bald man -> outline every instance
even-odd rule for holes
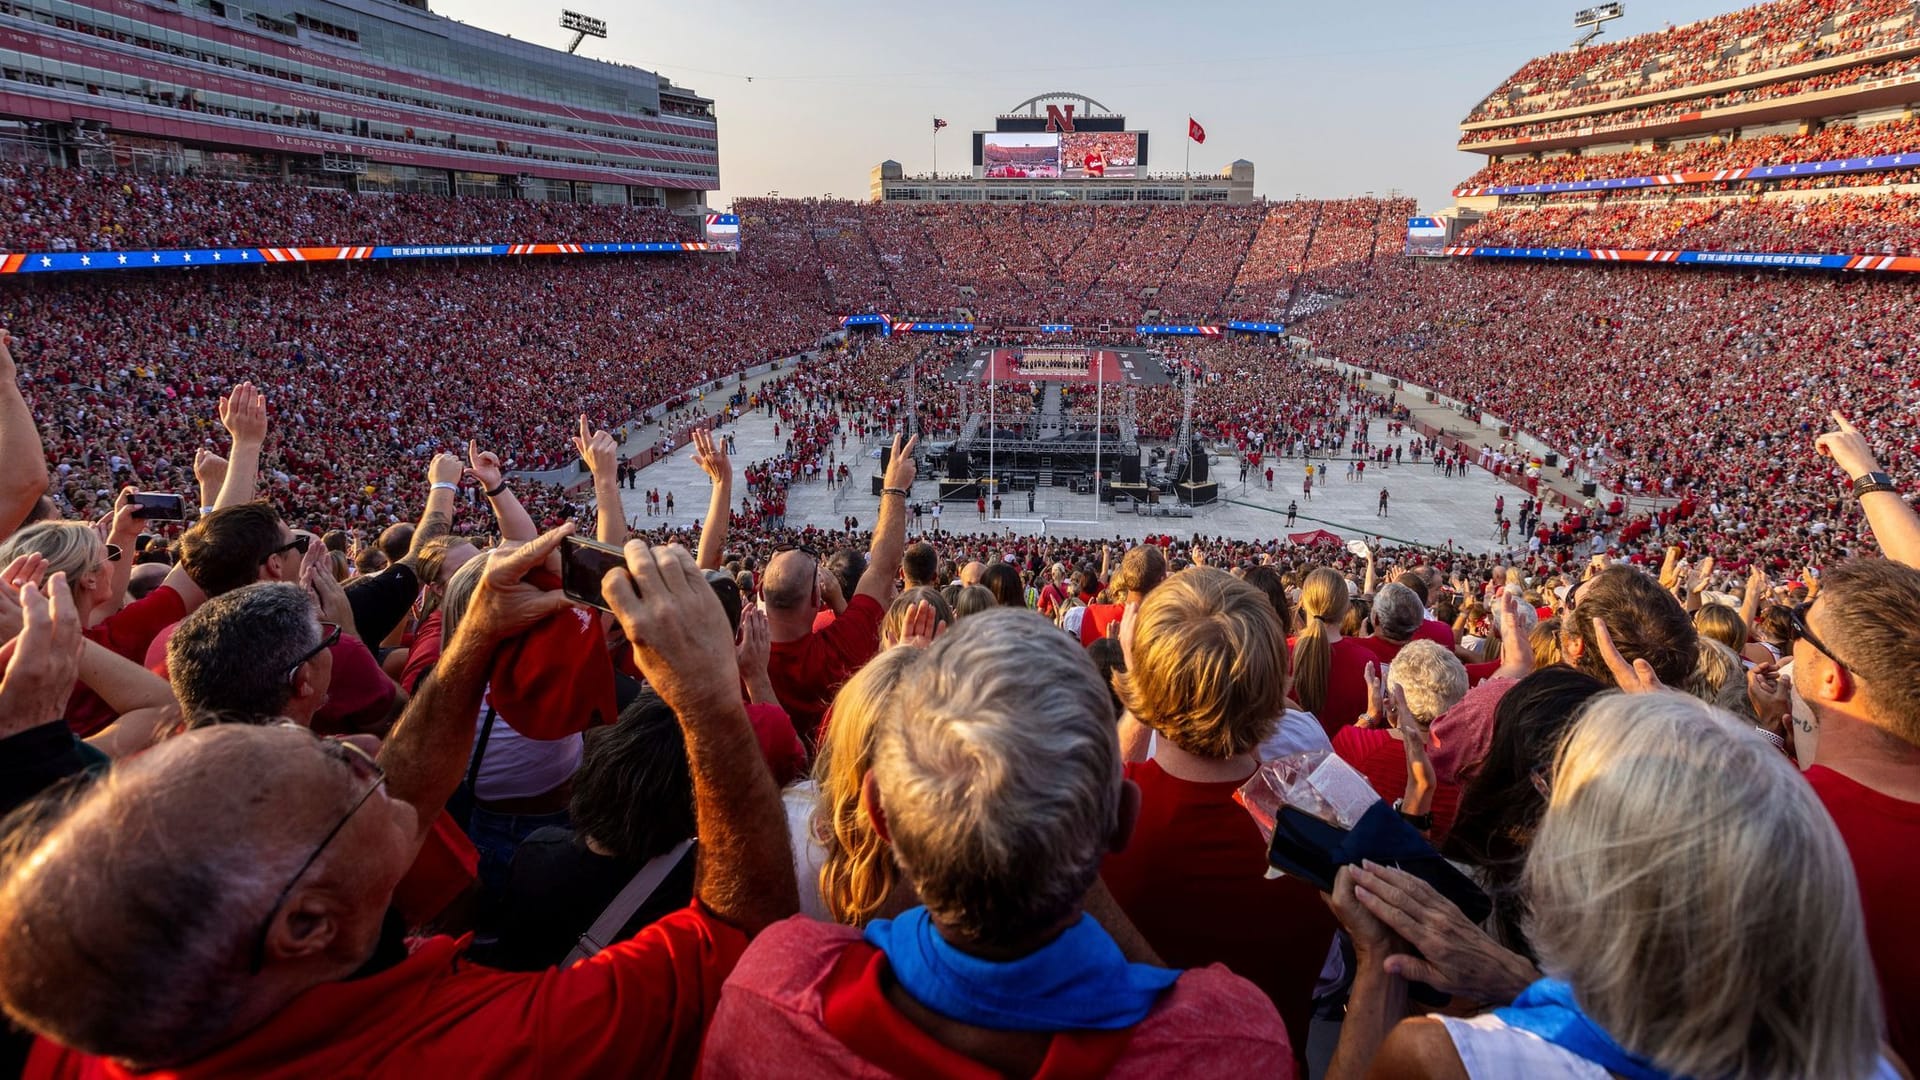
[[[987,568],[984,562],[974,559],[963,566],[959,575],[959,581],[964,587],[979,584]]]
[[[485,678],[498,644],[566,606],[565,598],[522,580],[556,548],[568,525],[490,563],[455,638],[375,760],[349,745],[291,726],[220,725],[186,733],[122,764],[81,796],[38,816],[0,868],[0,1008],[39,1037],[27,1068],[31,1075],[116,1076],[165,1068],[175,1075],[507,1075],[537,1068],[553,1075],[671,1076],[691,1072],[710,1008],[750,935],[798,908],[780,801],[740,702],[733,645],[722,607],[687,551],[629,542],[626,567],[609,572],[603,589],[634,646],[634,660],[683,725],[702,849],[699,902],[568,969],[506,974],[465,962],[463,941],[433,936],[408,946],[388,912],[394,889],[466,767]]]
[[[892,448],[865,570],[840,615],[822,629],[814,629],[816,618],[836,586],[822,563],[822,553],[803,545],[778,551],[768,563],[762,585],[762,599],[772,640],[768,670],[778,701],[787,710],[800,737],[811,747],[834,692],[878,651],[880,623],[893,596],[906,544],[907,494],[918,471],[912,456],[917,440],[895,437]]]

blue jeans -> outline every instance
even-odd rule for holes
[[[500,814],[475,805],[471,811],[468,833],[479,854],[479,876],[482,884],[487,890],[496,892],[505,886],[513,856],[519,844],[534,831],[549,826],[567,826],[570,820],[567,811],[542,814],[518,815]]]

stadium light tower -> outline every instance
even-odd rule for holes
[[[1576,50],[1583,48],[1604,32],[1605,23],[1624,17],[1624,9],[1621,3],[1614,2],[1576,11],[1574,18],[1574,29],[1585,31],[1574,43],[1572,47]]]
[[[566,50],[570,55],[575,52],[586,36],[590,36],[600,39],[607,39],[606,23],[602,20],[569,10],[563,9],[560,15],[559,24],[563,29],[574,31],[576,35]]]

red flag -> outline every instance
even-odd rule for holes
[[[1189,136],[1194,142],[1204,144],[1205,140],[1205,129],[1196,121],[1190,117],[1189,120]]]

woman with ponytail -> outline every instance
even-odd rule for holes
[[[1329,737],[1367,711],[1365,665],[1374,658],[1372,652],[1357,640],[1344,636],[1340,628],[1352,605],[1348,584],[1338,572],[1322,567],[1309,573],[1302,587],[1298,623],[1302,628],[1293,642],[1294,698],[1318,718]]]

